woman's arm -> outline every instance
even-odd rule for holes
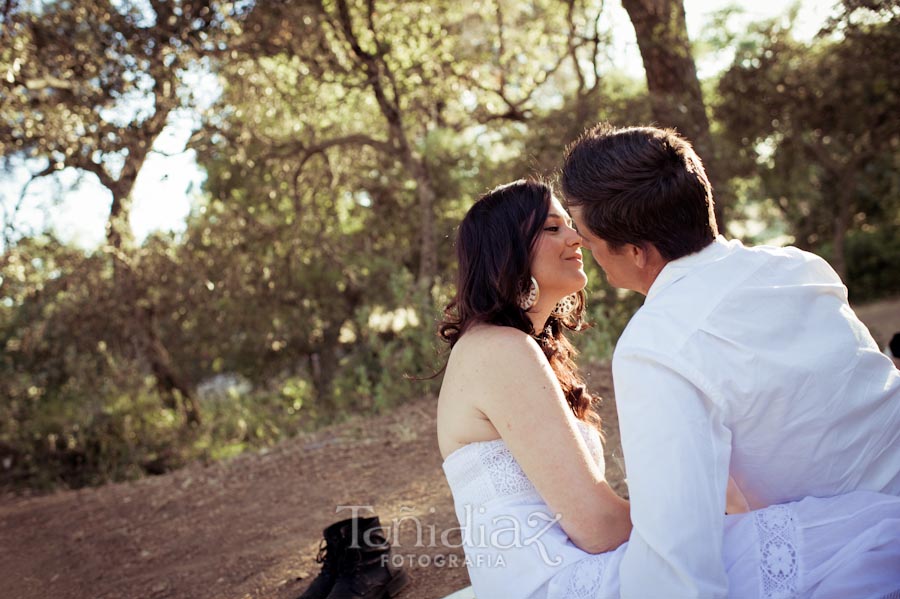
[[[733,478],[729,476],[726,491],[726,513],[731,515],[749,512],[750,508],[748,502]]]
[[[508,327],[488,327],[470,333],[464,348],[464,363],[459,371],[466,374],[459,383],[467,387],[464,393],[473,399],[473,405],[484,413],[499,433],[522,468],[552,512],[561,514],[560,524],[574,544],[587,552],[596,553],[613,550],[627,540],[631,529],[628,502],[618,496],[606,482],[604,473],[593,459],[577,427],[576,420],[564,397],[555,375],[537,343],[526,334]]]

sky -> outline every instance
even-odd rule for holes
[[[29,179],[28,168],[39,170],[41,164],[21,164],[10,173],[0,173],[0,201],[5,209],[22,199],[16,223],[23,231],[37,233],[51,228],[64,241],[73,243],[85,249],[97,248],[103,242],[111,195],[91,174],[81,176],[71,168],[55,176],[32,181],[23,197],[22,190]],[[199,201],[205,174],[197,165],[195,152],[184,148],[199,120],[197,113],[180,111],[170,116],[169,124],[156,142],[138,177],[132,196],[131,227],[138,243],[155,231],[183,231],[192,206]],[[713,14],[729,6],[738,6],[744,14],[733,23],[737,26],[786,14],[789,5],[782,0],[684,0],[689,34],[692,40],[698,39]],[[628,16],[617,1],[607,4],[617,36],[614,60],[621,68],[638,76],[643,76],[640,56]],[[794,31],[800,39],[811,39],[831,12],[832,0],[798,0],[800,10]],[[728,66],[730,56],[708,56],[698,61],[698,74],[703,79]],[[197,84],[214,90],[215,83],[201,76]],[[214,93],[209,91],[205,96],[211,101]]]

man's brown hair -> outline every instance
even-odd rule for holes
[[[651,127],[616,128],[606,124],[600,124],[585,131],[567,150],[561,173],[562,192],[569,206],[579,206],[588,227],[615,250],[627,243],[642,247],[652,243],[664,259],[673,260],[701,250],[714,240],[718,233],[711,187],[701,162],[688,141],[678,135],[674,130]]]

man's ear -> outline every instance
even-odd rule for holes
[[[659,252],[653,244],[648,242],[643,246],[638,246],[633,244],[629,244],[629,249],[634,265],[641,269],[654,268],[660,264],[664,265],[666,261],[663,260]]]
[[[648,252],[640,246],[633,244],[628,244],[628,252],[633,262],[638,268],[642,269],[646,267],[649,260]]]

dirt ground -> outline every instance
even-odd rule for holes
[[[194,599],[293,598],[300,594],[319,570],[315,558],[323,527],[350,515],[350,511],[335,512],[338,506],[370,506],[384,524],[400,531],[396,551],[410,567],[412,583],[400,597],[414,599],[439,598],[469,584],[461,550],[441,547],[440,534],[458,527],[434,436],[436,401],[426,397],[378,418],[354,420],[285,442],[269,452],[248,454],[212,466],[193,465],[168,475],[93,489],[60,492],[42,497],[0,497],[0,597],[12,599],[121,598],[187,598]],[[617,492],[625,494],[617,422],[608,365],[598,364],[585,370],[591,390],[605,398],[601,414],[606,435],[607,475]],[[900,299],[857,308],[881,347],[900,326]],[[451,543],[458,543],[458,533],[450,535]]]
[[[400,541],[394,548],[408,566],[413,581],[401,597],[426,599],[440,597],[469,584],[460,549],[446,549],[440,545],[441,533],[458,527],[435,440],[435,398],[425,398],[368,421],[354,420],[282,444],[268,452],[242,455],[230,461],[205,467],[197,464],[170,474],[134,482],[28,498],[5,497],[0,504],[0,597],[15,599],[116,598],[296,598],[319,571],[315,559],[323,527],[352,513],[348,510],[336,513],[337,506],[370,506],[384,524],[398,528]],[[603,411],[608,447],[619,447],[613,402],[608,400]],[[608,367],[593,368],[589,382],[596,392],[606,393],[610,385]],[[613,458],[609,470],[622,480]],[[458,532],[450,534],[451,544],[459,544]],[[461,560],[454,568],[450,554]]]
[[[860,306],[853,306],[859,317],[868,327],[879,347],[883,349],[895,333],[900,332],[900,297]]]

